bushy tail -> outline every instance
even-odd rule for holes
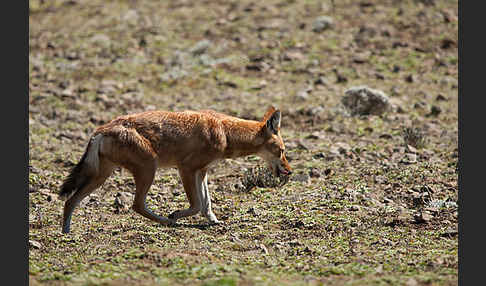
[[[64,181],[61,187],[59,194],[59,199],[64,201],[67,200],[79,190],[89,183],[92,178],[98,174],[99,170],[99,151],[103,136],[99,134],[93,137],[92,137],[80,161],[73,168],[68,176]]]

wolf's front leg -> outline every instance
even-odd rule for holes
[[[201,184],[200,185],[201,191],[201,211],[204,216],[208,219],[211,224],[217,224],[221,222],[216,218],[216,217],[212,211],[211,204],[211,199],[208,187],[207,178],[207,173],[205,169],[204,171],[202,171],[198,172],[199,177],[197,183]]]

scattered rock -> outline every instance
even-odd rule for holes
[[[413,164],[417,163],[417,155],[413,153],[407,153],[401,158],[403,159],[399,162],[406,164]]]
[[[293,176],[291,178],[292,181],[303,182],[301,183],[309,184],[311,182],[309,174],[303,173],[299,173],[301,174],[296,174]]]
[[[313,155],[314,160],[315,159],[321,159],[326,158],[326,156],[323,152],[319,152]]]
[[[249,88],[256,90],[259,90],[265,88],[268,84],[266,80],[261,80],[260,82],[255,85]]]
[[[378,274],[382,274],[383,272],[383,265],[381,264],[379,265],[375,268],[375,272]]]
[[[311,149],[308,145],[308,144],[303,141],[304,140],[299,139],[297,142],[297,148],[305,150],[307,150],[307,151]]]
[[[383,80],[385,79],[385,76],[383,74],[379,73],[375,73],[375,75],[376,79]]]
[[[411,83],[415,82],[415,77],[411,74],[410,74],[406,76],[405,79],[406,82]]]
[[[307,91],[303,90],[296,93],[295,98],[301,101],[304,101],[308,99],[309,95]]]
[[[312,31],[316,32],[317,33],[321,32],[327,29],[332,28],[334,23],[332,18],[327,16],[320,16],[313,21],[312,26]]]
[[[375,175],[374,178],[374,182],[378,184],[386,184],[388,181],[386,177],[381,175]]]
[[[438,96],[437,94],[436,101],[448,101],[448,100],[444,95],[440,94]]]
[[[259,247],[265,255],[268,255],[269,254],[268,250],[264,244],[259,244]]]
[[[103,34],[96,34],[91,38],[91,42],[105,48],[108,48],[111,44],[111,40],[107,35]]]
[[[439,106],[433,105],[431,108],[430,113],[425,116],[429,117],[431,116],[433,117],[437,117],[442,111],[442,110]]]
[[[316,131],[314,132],[304,138],[308,139],[323,139],[323,135],[320,132]]]
[[[66,89],[62,91],[61,94],[64,97],[73,97],[73,91],[70,89]]]
[[[349,209],[351,211],[359,211],[360,210],[360,206],[356,205],[352,205]]]
[[[344,83],[348,81],[347,77],[340,73],[337,69],[333,69],[334,74],[335,72],[336,78],[336,83]]]
[[[246,189],[242,182],[241,181],[237,181],[239,182],[235,183],[235,185],[233,186],[236,191],[244,191]]]
[[[39,249],[43,246],[42,245],[40,242],[32,240],[29,240],[29,248]]]
[[[208,50],[211,45],[211,43],[210,41],[205,39],[206,40],[202,40],[195,44],[189,51],[191,54],[195,56],[200,55],[204,53]]]
[[[457,45],[455,41],[449,38],[446,38],[442,40],[440,45],[441,49],[448,49]]]
[[[390,134],[384,133],[386,134],[383,134],[379,135],[379,138],[386,139],[391,139],[394,137]]]
[[[443,208],[456,208],[458,207],[457,203],[453,201],[437,200],[438,199],[430,200],[430,197],[429,200],[427,202],[427,206],[429,207],[438,209]]]
[[[433,217],[429,213],[424,211],[420,211],[414,215],[414,221],[412,222],[419,224],[425,223],[429,223]]]
[[[315,85],[320,85],[327,86],[328,84],[328,82],[326,78],[322,76],[319,76],[314,82]]]
[[[458,235],[458,231],[457,227],[450,227],[448,228],[442,233],[441,234],[442,237],[453,237]]]
[[[237,234],[231,234],[231,240],[234,242],[239,244],[243,244],[243,241],[239,238]]]
[[[419,285],[416,279],[412,278],[409,278],[406,283],[406,286],[417,286]]]
[[[117,212],[125,212],[129,210],[133,203],[134,196],[132,193],[128,192],[118,192],[116,195],[114,202],[114,208],[115,206]]]
[[[287,51],[289,52],[285,52],[282,57],[282,60],[286,61],[301,60],[305,57],[304,56],[301,52],[297,51]]]
[[[322,114],[324,112],[324,108],[321,106],[318,106],[314,107],[307,109],[305,113],[306,113],[306,115],[312,116],[316,116]]]
[[[408,152],[411,153],[417,154],[418,152],[416,148],[410,145],[407,145],[406,147]]]
[[[351,149],[350,145],[344,142],[338,142],[331,146],[329,153],[337,155],[345,154],[351,150]]]
[[[311,170],[309,172],[309,176],[313,178],[317,178],[321,177],[321,175],[320,171],[316,168],[311,168]]]
[[[133,9],[130,9],[124,14],[122,18],[123,22],[125,22],[131,25],[135,25],[137,24],[139,19],[139,15],[137,11]]]
[[[341,102],[353,116],[358,115],[380,115],[389,110],[390,110],[390,102],[388,96],[384,92],[377,90],[372,89],[365,86],[356,86],[358,87],[353,87],[345,91],[345,95],[342,97]]]
[[[254,215],[252,216],[257,216],[258,214],[254,207],[250,207],[247,212],[249,214]]]

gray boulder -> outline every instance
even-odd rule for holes
[[[372,89],[366,86],[356,86],[358,87],[353,87],[345,91],[345,95],[342,97],[341,102],[350,113],[352,116],[359,115],[380,115],[387,111],[391,110],[391,106],[389,98],[383,91]]]

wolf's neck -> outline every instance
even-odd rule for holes
[[[232,158],[250,155],[258,152],[259,148],[264,141],[263,131],[261,122],[249,120],[239,120],[237,121],[227,121],[223,122],[227,142],[227,146],[224,154],[226,158]]]

